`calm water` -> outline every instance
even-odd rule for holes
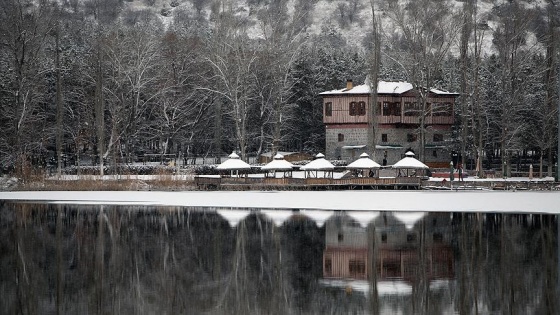
[[[0,313],[5,314],[505,314],[559,314],[558,215],[510,215],[490,214],[309,211],[218,209],[201,209],[169,207],[45,205],[0,202]]]

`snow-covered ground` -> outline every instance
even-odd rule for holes
[[[46,191],[36,191],[0,192],[0,200],[65,203],[72,204],[133,204],[203,207],[238,208],[312,209],[368,211],[383,211],[480,212],[542,213],[560,214],[560,192],[510,191],[367,191],[228,191],[206,192],[199,191],[177,192],[133,191],[124,192],[120,191],[62,191],[58,192]]]

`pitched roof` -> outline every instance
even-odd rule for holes
[[[360,158],[346,166],[347,169],[373,169],[380,168],[380,165],[371,159],[370,159],[368,154],[366,153],[361,153]]]
[[[413,89],[413,85],[411,83],[398,81],[379,81],[377,91],[378,94],[400,94],[404,93]],[[318,95],[342,95],[365,94],[370,94],[370,88],[368,83],[360,85],[355,86],[351,89],[340,89],[322,92]],[[433,88],[430,91],[435,94],[442,95],[457,96],[457,93],[448,92],[443,90]]]
[[[305,165],[300,168],[300,170],[334,170],[334,165],[325,159],[324,158],[324,154],[320,153],[315,156],[318,158]]]
[[[285,160],[284,161],[284,156],[280,154],[276,154],[274,157],[274,160],[265,165],[260,169],[265,170],[281,170],[279,171],[286,170],[292,170],[293,166],[293,164]]]
[[[250,169],[251,167],[250,165],[245,162],[241,160],[240,160],[238,155],[234,153],[233,153],[229,155],[229,159],[225,161],[219,165],[217,167],[218,170],[235,170]]]
[[[401,169],[428,169],[429,167],[412,156],[415,154],[409,151],[405,154],[406,156],[393,165],[392,164],[392,168]]]

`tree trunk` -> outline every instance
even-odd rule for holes
[[[376,136],[377,122],[376,117],[377,101],[378,97],[377,93],[380,58],[380,43],[379,32],[380,24],[376,18],[374,0],[370,0],[372,15],[373,48],[370,56],[369,87],[371,92],[367,110],[368,117],[367,118],[368,123],[367,142],[367,146],[370,152],[370,157],[375,160],[376,150]]]
[[[104,164],[103,160],[104,152],[104,106],[103,91],[102,76],[103,78],[102,69],[102,59],[101,44],[102,43],[98,42],[97,52],[96,69],[95,92],[95,110],[97,130],[97,145],[99,161],[99,174],[103,180],[104,172]],[[102,41],[99,35],[98,37],[97,41]]]
[[[63,116],[62,95],[60,63],[60,49],[59,45],[60,29],[59,25],[57,23],[55,34],[55,51],[56,85],[56,143],[58,160],[57,165],[57,174],[60,178],[62,170],[62,151],[63,143],[62,145],[63,137]]]
[[[460,89],[461,111],[461,164],[465,166],[465,162],[467,139],[467,133],[468,125],[467,121],[468,103],[467,79],[468,67],[468,45],[472,26],[472,0],[467,0],[464,5],[463,14],[463,23],[461,35],[460,51],[461,73]]]

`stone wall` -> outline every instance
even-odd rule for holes
[[[387,160],[387,165],[394,164],[403,157],[406,150],[410,148],[418,154],[420,145],[420,141],[416,128],[378,128],[376,136],[377,139],[376,144],[381,147],[376,150],[375,162],[382,164],[385,155]],[[358,158],[361,153],[370,151],[367,147],[351,149],[343,149],[344,146],[357,146],[366,145],[367,141],[367,132],[366,128],[333,128],[332,126],[326,129],[326,150],[325,154],[328,159],[338,159],[347,160],[349,163]],[[425,161],[429,163],[432,162],[446,162],[450,161],[451,153],[447,148],[431,148],[433,145],[445,147],[449,145],[451,138],[451,130],[428,130],[426,133],[426,143],[428,147],[425,150]],[[434,134],[440,134],[444,141],[434,141]],[[416,136],[416,141],[408,142],[409,133],[412,137]],[[383,134],[387,135],[386,141],[382,142]]]

